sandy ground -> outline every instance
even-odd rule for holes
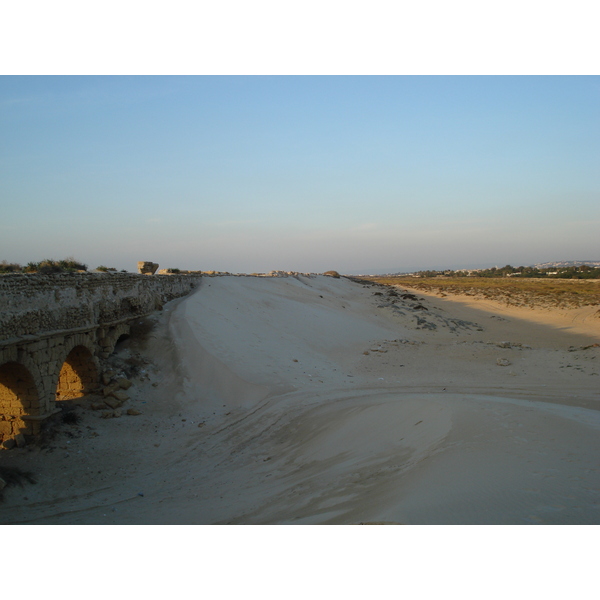
[[[595,307],[560,311],[509,308],[492,302],[458,297],[444,298],[401,290],[390,296],[388,289],[324,276],[275,278],[226,276],[205,278],[195,294],[168,304],[151,322],[145,335],[130,339],[109,361],[134,382],[127,406],[143,414],[105,420],[90,407],[93,397],[77,401],[78,425],[63,425],[40,445],[1,452],[0,464],[33,471],[38,483],[6,489],[0,509],[0,523],[71,524],[341,524],[366,523],[437,524],[600,524],[600,346],[600,324]]]

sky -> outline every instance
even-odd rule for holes
[[[0,259],[19,263],[72,256],[93,268],[101,265],[134,271],[138,260],[154,261],[164,268],[242,272],[337,270],[346,273],[404,272],[418,269],[524,265],[555,260],[600,260],[600,76],[0,76]]]

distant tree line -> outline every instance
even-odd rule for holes
[[[501,268],[494,267],[489,269],[479,270],[461,270],[455,271],[451,270],[437,271],[429,270],[416,272],[412,274],[421,277],[480,277],[484,278],[503,277],[544,278],[581,279],[600,279],[600,268],[594,267],[587,265],[563,267],[554,267],[542,268],[519,266],[521,267],[513,267],[509,264]]]

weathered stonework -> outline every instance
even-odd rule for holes
[[[109,357],[120,337],[129,334],[132,322],[161,308],[166,302],[190,293],[200,282],[200,275],[147,276],[121,273],[83,273],[46,275],[11,274],[0,276],[0,444],[15,439],[18,434],[32,435],[39,432],[41,421],[56,412],[56,402],[85,395],[99,386],[99,359]]]
[[[159,264],[145,261],[141,261],[137,263],[138,271],[140,274],[149,275],[153,275],[159,267]]]

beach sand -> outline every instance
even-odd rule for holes
[[[255,277],[205,277],[196,293],[170,303],[148,323],[148,332],[122,346],[110,361],[134,381],[127,407],[140,411],[141,415],[107,419],[89,408],[93,398],[79,400],[80,423],[61,426],[54,440],[1,454],[1,463],[34,472],[38,484],[8,489],[0,509],[0,523],[71,524],[337,524],[382,523],[415,524],[600,524],[600,326],[596,307],[558,310],[509,307],[498,303],[459,296],[446,297],[381,287],[324,276]]]

